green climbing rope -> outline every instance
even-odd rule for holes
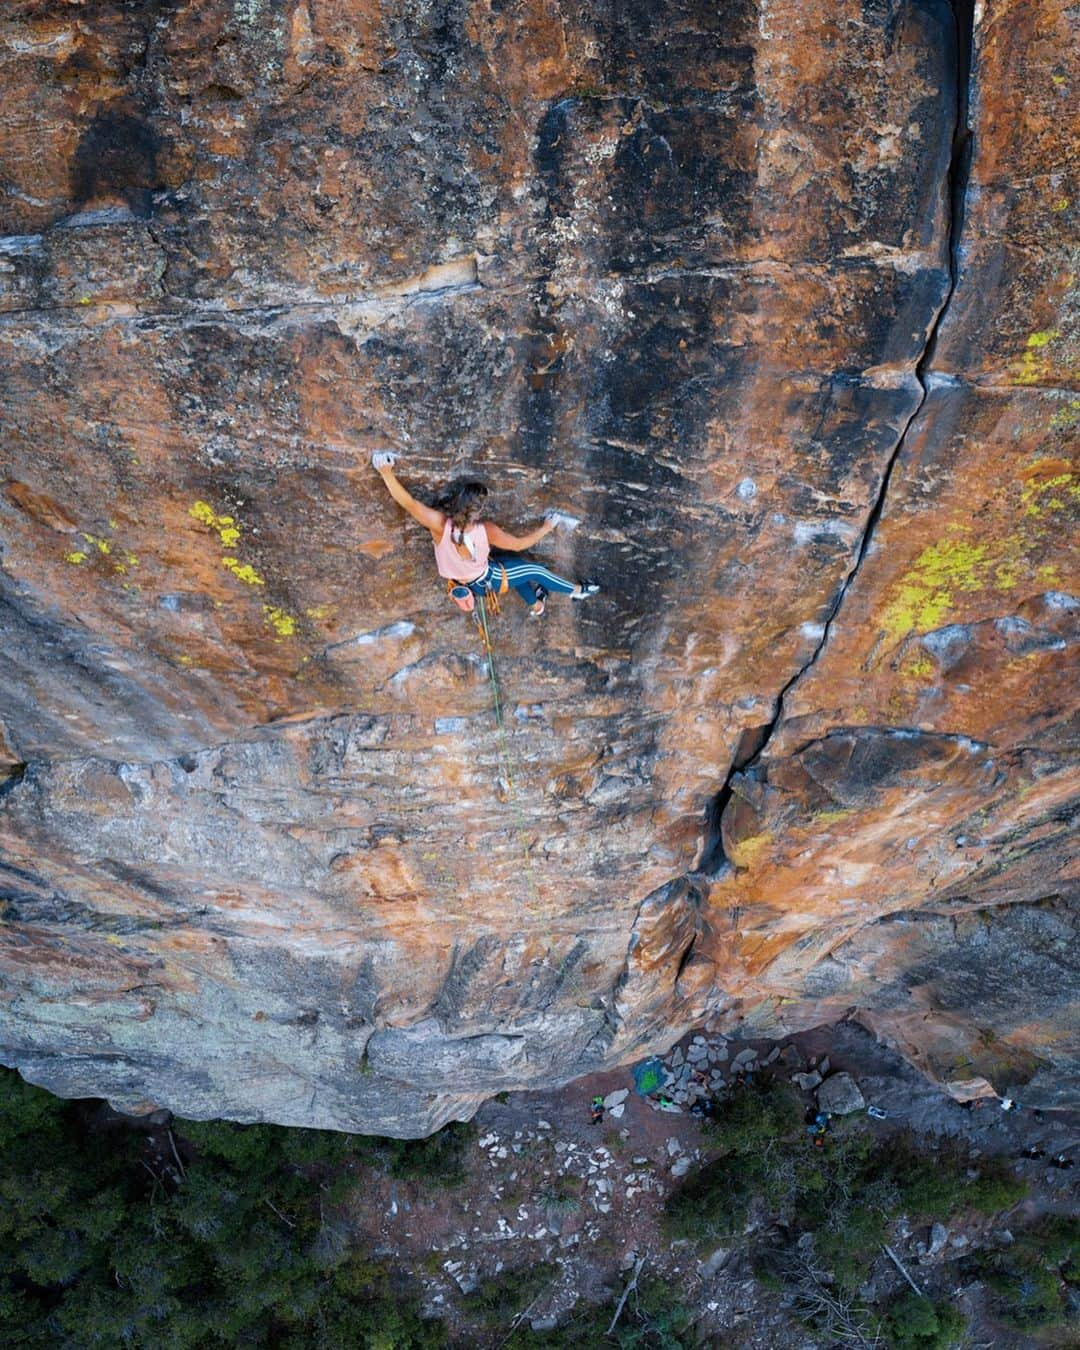
[[[508,798],[515,813],[516,831],[525,866],[525,873],[534,904],[539,908],[541,901],[526,831],[527,824],[517,792],[512,755],[503,715],[502,702],[496,670],[484,595],[478,596],[479,625],[486,655],[493,707],[499,741],[499,752]],[[566,980],[583,1000],[585,995],[564,958],[556,973],[560,980]],[[555,935],[549,928],[546,933],[550,945]]]

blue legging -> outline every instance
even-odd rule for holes
[[[468,585],[475,595],[485,594],[490,588],[497,591],[501,588],[504,568],[509,582],[526,604],[532,606],[541,597],[537,590],[538,585],[545,593],[572,594],[576,589],[576,584],[560,577],[535,560],[513,553],[491,552],[487,572]]]

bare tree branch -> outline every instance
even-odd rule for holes
[[[889,1245],[883,1243],[883,1249],[885,1253],[890,1259],[917,1295],[921,1297],[926,1297],[924,1291],[920,1289]]]
[[[171,1128],[167,1128],[167,1133],[173,1155],[180,1173],[181,1178],[186,1179],[186,1170],[180,1158]]]
[[[624,1290],[617,1306],[613,1317],[606,1334],[610,1336],[621,1315],[629,1294],[637,1288],[638,1279],[645,1263],[645,1257],[640,1257],[635,1264],[631,1278]]]

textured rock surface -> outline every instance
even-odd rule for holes
[[[1076,1093],[1075,863],[1076,741],[1075,376],[1074,10],[1051,0],[1002,4],[975,16],[970,102],[964,52],[972,13],[941,2],[430,3],[380,9],[363,1],[243,0],[149,6],[90,0],[83,5],[9,4],[0,23],[0,308],[3,420],[2,560],[0,1058],[58,1091],[231,1117],[421,1133],[505,1087],[553,1082],[669,1042],[708,1013],[725,1026],[802,1027],[851,1011],[960,1095],[987,1080],[1052,1105]],[[557,502],[584,521],[543,548],[548,562],[604,583],[598,602],[551,607],[541,628],[509,606],[495,637],[508,737],[500,743],[478,643],[436,585],[426,535],[403,521],[366,465],[371,446],[399,449],[406,482],[427,491],[467,467],[497,486],[494,516],[512,527]]]

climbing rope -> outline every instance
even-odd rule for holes
[[[478,622],[486,658],[494,713],[498,736],[500,757],[507,795],[515,814],[515,825],[517,838],[525,864],[525,873],[533,902],[538,906],[542,904],[533,866],[530,845],[527,838],[527,823],[517,791],[512,754],[506,729],[487,613],[485,596],[478,595]],[[582,999],[586,998],[572,971],[566,968],[566,957],[556,971],[559,979],[568,982]],[[554,942],[554,931],[548,926],[544,931],[549,943],[549,951]],[[555,970],[545,957],[544,964]]]

